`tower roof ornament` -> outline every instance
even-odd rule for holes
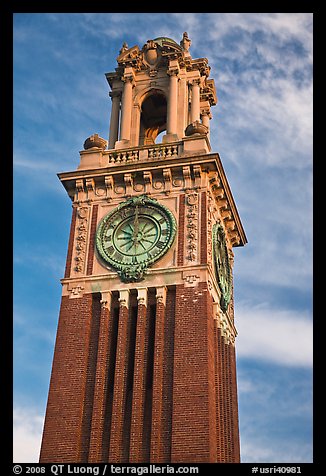
[[[187,32],[185,32],[184,31],[182,40],[180,41],[180,45],[184,50],[188,52],[191,45],[191,41],[189,37]]]
[[[119,51],[119,55],[120,55],[125,52],[128,51],[129,48],[127,43],[125,42],[124,42],[121,49]]]

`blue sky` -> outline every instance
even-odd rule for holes
[[[57,177],[57,173],[76,169],[85,139],[95,132],[107,139],[111,106],[105,74],[115,69],[117,56],[124,40],[130,47],[138,44],[141,48],[148,39],[167,35],[179,43],[185,30],[192,41],[190,52],[193,58],[207,57],[216,86],[219,103],[212,109],[211,132],[212,151],[219,153],[248,239],[246,247],[235,249],[235,316],[238,335],[236,343],[239,396],[241,454],[243,462],[312,462],[312,34],[313,15],[309,13],[44,13],[14,14],[14,375],[14,462],[36,462],[38,457],[50,376],[66,255],[71,215],[71,203]]]

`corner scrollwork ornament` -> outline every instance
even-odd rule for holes
[[[220,302],[220,306],[223,312],[226,312],[230,303],[232,294],[232,276],[231,265],[229,260],[228,251],[226,243],[225,233],[224,229],[222,225],[216,223],[213,226],[213,259],[215,271],[218,283],[221,293]]]

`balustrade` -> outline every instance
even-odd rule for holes
[[[163,159],[177,156],[179,151],[179,143],[160,145],[147,147],[122,149],[115,150],[108,153],[108,164],[115,164],[131,162],[142,160]]]

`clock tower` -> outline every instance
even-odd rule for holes
[[[150,40],[142,47],[123,45],[119,53],[116,71],[106,74],[112,101],[109,142],[94,134],[85,140],[77,170],[61,173],[59,177],[72,202],[72,216],[65,273],[62,283],[62,297],[40,458],[41,462],[181,463],[204,462],[240,462],[235,347],[236,330],[234,320],[232,272],[233,268],[233,247],[246,245],[246,238],[219,155],[211,152],[209,123],[211,118],[211,109],[217,102],[214,80],[209,78],[210,67],[206,58],[192,59],[189,50],[191,41],[185,32],[179,44],[170,38],[161,37]]]

